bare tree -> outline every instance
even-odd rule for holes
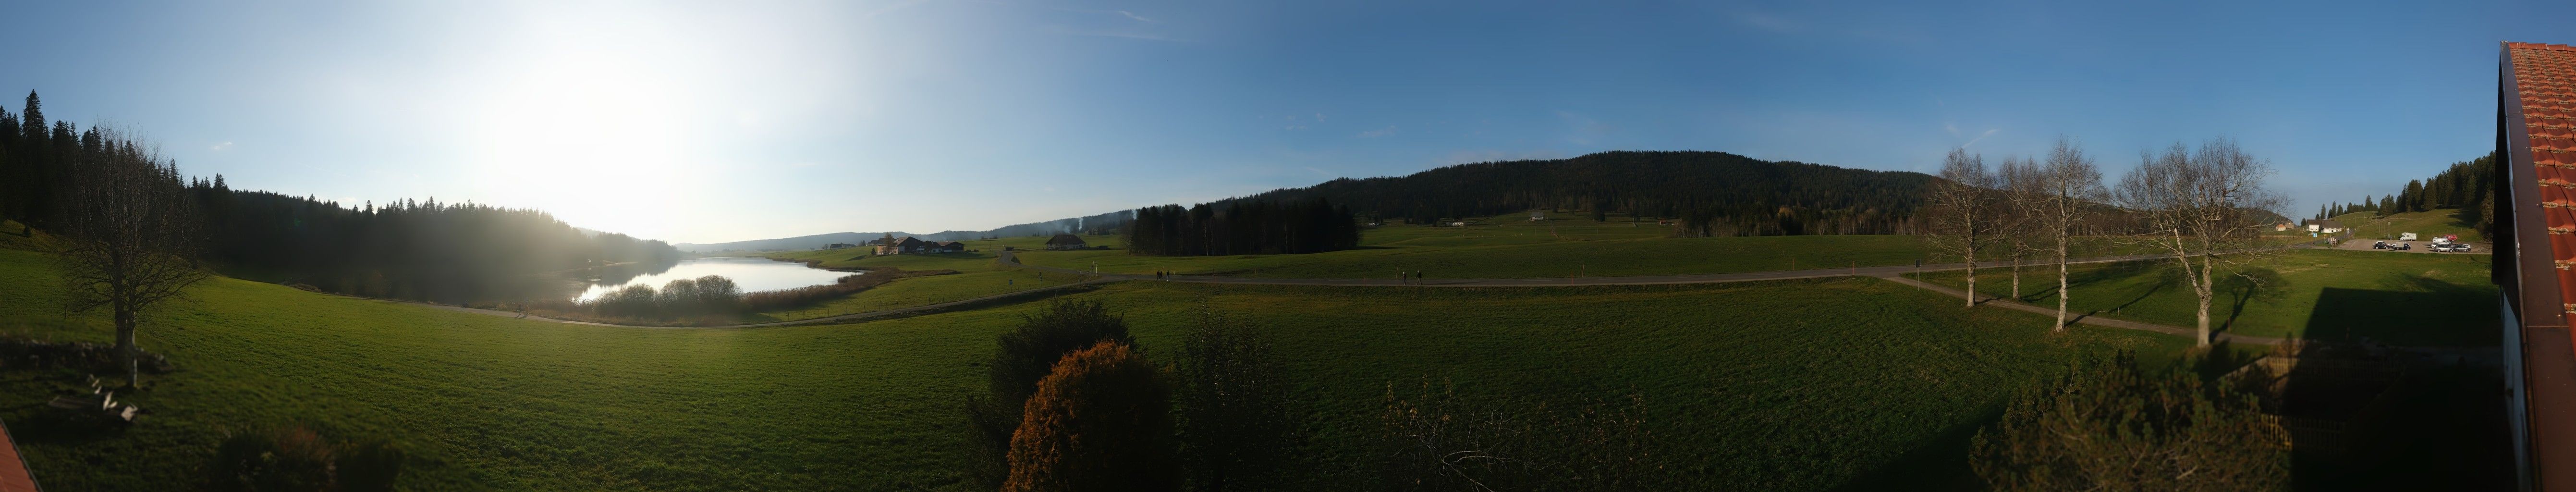
[[[106,307],[113,315],[118,350],[127,371],[129,387],[139,386],[139,357],[136,335],[140,312],[181,293],[183,289],[212,275],[194,262],[196,232],[192,206],[174,162],[166,162],[128,140],[111,135],[103,148],[72,169],[62,197],[59,252],[64,278],[71,293],[68,308],[76,312]]]
[[[2096,204],[2105,201],[2107,191],[2103,186],[2100,172],[2093,161],[2072,139],[2061,137],[2050,152],[2046,161],[2038,170],[2039,197],[2032,212],[2039,231],[2055,241],[2052,248],[2058,268],[2058,306],[2054,328],[2061,331],[2068,323],[2070,291],[2068,260],[2071,254],[2071,240],[2078,228],[2092,218],[2096,211]]]
[[[1963,257],[1969,265],[1966,276],[1968,297],[1967,308],[1976,306],[1976,266],[1978,253],[1996,242],[1995,234],[2003,224],[1995,217],[1997,208],[1994,189],[1996,178],[1987,171],[1981,156],[1968,153],[1963,149],[1954,149],[1945,158],[1939,178],[1928,191],[1932,232],[1927,238],[1937,250]]]
[[[2211,344],[2211,313],[2216,276],[2242,272],[2231,267],[2269,257],[2261,246],[2259,228],[2285,215],[2277,212],[2286,200],[2263,187],[2263,180],[2272,172],[2267,162],[2251,156],[2231,140],[2220,138],[2205,143],[2195,151],[2177,142],[2161,154],[2142,154],[2142,164],[2120,180],[2115,197],[2123,206],[2140,215],[2148,233],[2136,237],[2135,242],[2172,254],[2197,300],[2197,336],[2200,346]]]
[[[2040,212],[2044,208],[2045,186],[2039,160],[2027,158],[2006,158],[1997,169],[1997,219],[2001,223],[1997,235],[2001,246],[2005,248],[2011,264],[2010,298],[2017,299],[2021,297],[2022,269],[2030,254],[2047,251],[2043,246],[2044,232],[2041,227]]]

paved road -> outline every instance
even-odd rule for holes
[[[2378,251],[2400,253],[2457,254],[2489,254],[2492,250],[2492,243],[2482,242],[2460,241],[2471,246],[2471,251],[2459,253],[2441,252],[2432,251],[2429,247],[2432,243],[2428,241],[2410,241],[2367,239],[2357,239],[2348,239],[2334,249],[2365,251]],[[2410,250],[2387,250],[2371,248],[2371,243],[2385,241],[2392,245],[2402,243],[2411,244]]]

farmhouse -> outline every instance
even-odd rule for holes
[[[930,247],[935,247],[932,242],[926,242],[918,237],[902,237],[902,240],[892,240],[881,245],[876,245],[876,255],[912,255],[912,252],[930,252]]]
[[[1070,250],[1083,249],[1087,247],[1087,243],[1076,235],[1070,234],[1058,234],[1046,241],[1045,246],[1046,250]]]
[[[2336,220],[2315,220],[2308,223],[2308,230],[2313,233],[2326,234],[2334,234],[2341,233],[2346,228]]]

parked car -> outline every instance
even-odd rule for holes
[[[2469,252],[2473,249],[2469,244],[2461,243],[2454,243],[2452,248],[2454,252]]]
[[[2399,243],[2390,249],[2399,250],[2411,250],[2411,243]]]
[[[2375,249],[2386,249],[2390,248],[2390,244],[2384,241],[2379,241],[2374,243],[2371,247]]]

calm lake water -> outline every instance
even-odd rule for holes
[[[800,263],[776,261],[755,257],[713,257],[682,260],[667,271],[639,276],[622,283],[612,284],[592,284],[576,298],[582,301],[592,300],[606,293],[632,285],[644,285],[659,289],[669,281],[686,278],[692,279],[708,275],[717,275],[731,278],[744,293],[771,290],[778,290],[833,283],[837,279],[857,272],[838,272],[807,267]]]

